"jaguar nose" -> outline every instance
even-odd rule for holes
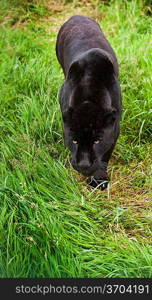
[[[91,162],[88,160],[82,160],[78,163],[78,167],[83,170],[86,170],[90,168],[91,166]]]
[[[78,163],[74,162],[76,161],[71,161],[73,168],[79,172],[86,176],[89,176],[91,171],[91,167],[92,165],[89,161],[85,161],[83,160]]]

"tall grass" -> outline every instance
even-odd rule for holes
[[[152,277],[152,253],[151,240],[152,226],[151,217],[152,211],[151,204],[152,196],[151,165],[152,118],[151,67],[151,18],[137,1],[111,1],[108,6],[98,1],[94,1],[99,12],[103,17],[98,20],[116,52],[120,65],[120,79],[123,97],[123,114],[121,124],[121,134],[110,165],[111,184],[107,191],[93,190],[87,186],[85,180],[72,169],[69,162],[69,153],[64,146],[62,134],[62,121],[57,96],[59,88],[63,80],[63,75],[55,55],[55,41],[57,32],[49,30],[51,11],[46,9],[47,2],[40,6],[39,1],[33,1],[34,9],[27,0],[23,6],[16,6],[15,2],[5,1],[5,8],[2,12],[1,19],[0,44],[0,89],[1,93],[0,102],[1,115],[0,122],[0,145],[1,149],[0,160],[0,277]],[[73,6],[73,14],[77,13],[75,6]],[[68,11],[71,4],[65,4]],[[26,11],[28,18],[23,20]]]

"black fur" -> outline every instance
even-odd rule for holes
[[[93,19],[83,16],[73,16],[61,27],[57,38],[56,51],[59,62],[61,65],[65,76],[65,80],[61,88],[59,97],[64,126],[64,133],[65,145],[71,150],[72,156],[72,164],[75,169],[84,175],[89,176],[88,183],[95,187],[99,185],[102,190],[108,185],[107,169],[108,163],[117,140],[119,133],[119,127],[121,111],[121,96],[120,87],[118,79],[118,65],[115,53],[106,39],[98,24]]]

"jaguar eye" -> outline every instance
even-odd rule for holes
[[[94,144],[98,144],[102,141],[101,140],[98,140],[94,141]]]
[[[74,143],[72,144],[76,144],[79,143],[75,140],[71,141]]]

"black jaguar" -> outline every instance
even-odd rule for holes
[[[118,79],[118,65],[116,55],[104,35],[96,21],[88,17],[76,15],[72,17],[62,25],[57,36],[56,51],[58,60],[62,67],[65,76],[65,80],[61,88],[59,95],[64,127],[64,136],[65,144],[70,150],[72,154],[72,166],[79,172],[88,177],[88,183],[94,187],[98,186],[102,189],[106,188],[108,183],[107,166],[118,137],[120,128],[121,104],[121,96],[120,85]]]

